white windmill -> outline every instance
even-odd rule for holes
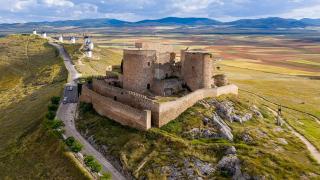
[[[42,32],[42,36],[43,38],[47,38],[47,36],[46,32]]]
[[[84,49],[86,53],[86,55],[88,58],[92,58],[92,53],[94,52],[92,52],[94,48],[94,45],[90,38],[87,36],[85,36],[84,39]]]
[[[63,35],[60,35],[59,38],[59,42],[63,43]]]
[[[76,39],[73,35],[71,38],[71,43],[74,44],[76,43]]]
[[[32,34],[37,35],[37,33],[36,29],[33,29],[33,30]]]

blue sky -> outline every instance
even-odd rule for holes
[[[153,19],[171,16],[184,17],[206,17],[223,21],[228,21],[243,18],[277,17],[292,18],[320,18],[320,0],[89,0],[4,0],[0,0],[0,23],[20,22],[39,21],[48,21],[72,19],[97,18],[114,18],[123,20],[134,21],[145,19]]]

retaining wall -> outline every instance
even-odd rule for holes
[[[83,86],[81,95],[80,100],[87,103],[91,103],[96,112],[101,115],[109,118],[120,123],[120,124],[125,125],[142,130],[147,130],[152,127],[151,126],[151,111],[149,110],[139,110],[112,99],[105,96],[99,94],[91,90],[86,86]]]
[[[238,94],[238,87],[235,85],[227,85],[229,86],[225,86],[212,89],[200,89],[193,92],[189,94],[174,101],[167,102],[159,104],[159,108],[156,113],[152,113],[153,116],[156,115],[154,116],[156,117],[152,117],[156,123],[155,126],[160,127],[175,119],[182,113],[190,107],[200,100],[210,97],[217,97],[224,94]]]

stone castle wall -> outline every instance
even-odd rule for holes
[[[199,89],[189,94],[174,101],[160,103],[152,101],[152,100],[145,96],[137,93],[112,86],[108,85],[104,80],[93,80],[93,91],[84,86],[82,92],[80,100],[85,102],[92,103],[97,112],[102,115],[110,118],[122,124],[141,129],[146,130],[145,128],[149,127],[149,120],[150,122],[150,126],[160,127],[175,119],[186,110],[200,100],[210,97],[216,97],[225,94],[238,94],[238,87],[234,85],[229,85],[212,89]],[[136,122],[143,122],[142,125]],[[115,95],[117,100],[114,100]]]
[[[208,89],[200,89],[193,92],[189,94],[174,101],[167,102],[163,103],[160,104],[157,113],[153,113],[157,115],[158,116],[154,117],[153,117],[157,123],[155,127],[160,127],[175,119],[182,113],[190,107],[200,100],[210,97],[216,97],[220,96],[224,94],[238,94],[238,87],[235,85],[227,85],[229,86],[218,87],[220,88]]]
[[[151,111],[149,110],[141,110],[131,107],[120,102],[116,101],[111,98],[101,95],[92,90],[90,90],[87,86],[83,86],[82,91],[82,93],[79,100],[88,103],[92,103],[93,107],[99,115],[105,116],[113,120],[118,122],[123,125],[125,125],[142,130],[147,130],[152,127],[151,126]]]

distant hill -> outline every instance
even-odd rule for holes
[[[307,26],[310,25],[306,23],[298,20],[292,19],[286,19],[275,17],[269,17],[271,18],[252,19],[244,19],[231,22],[225,24],[231,25],[235,27],[242,28],[296,28],[300,27],[302,28]]]
[[[301,19],[300,21],[305,23],[308,24],[316,26],[320,26],[320,19],[316,19],[304,18],[305,19]]]
[[[116,27],[139,26],[217,26],[221,25],[230,26],[237,28],[259,28],[263,29],[278,28],[303,28],[307,26],[320,26],[320,19],[304,19],[300,20],[292,19],[287,19],[275,17],[256,19],[243,19],[235,21],[229,22],[222,22],[215,20],[207,18],[193,18],[195,17],[188,18],[170,17],[165,18],[153,20],[144,20],[136,22],[130,22],[114,19],[110,19],[106,18],[102,19],[93,19],[71,20],[62,21],[46,22],[32,22],[26,23],[4,24],[0,24],[0,28],[36,28],[40,26],[45,26],[62,27],[67,26],[84,27],[82,28],[91,27]]]
[[[136,25],[145,25],[149,26],[160,25],[197,25],[219,25],[223,23],[221,22],[206,18],[183,18],[171,17],[167,17],[167,18],[152,20],[145,20],[134,23]]]

